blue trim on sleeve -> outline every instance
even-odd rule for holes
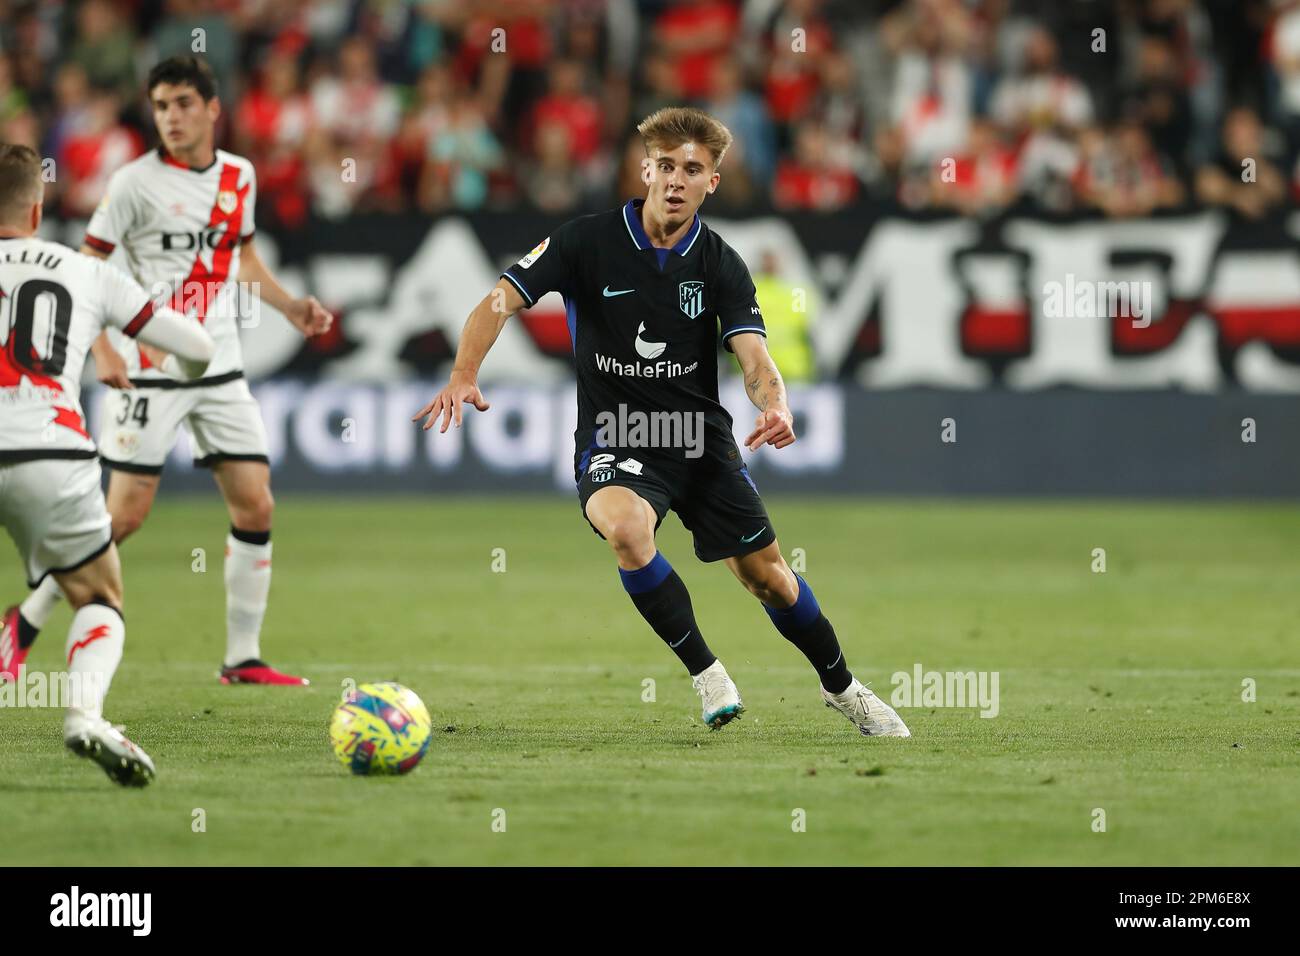
[[[527,305],[530,307],[535,304],[535,300],[529,293],[520,281],[508,271],[502,272],[500,277],[508,279],[516,288],[524,298]]]
[[[743,332],[756,332],[766,337],[766,330],[762,327],[737,327],[723,332],[723,341],[735,334]]]

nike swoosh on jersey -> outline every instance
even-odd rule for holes
[[[608,285],[603,290],[604,297],[614,297],[625,294],[628,294],[635,291],[634,289],[611,291]]]
[[[743,543],[749,543],[756,539],[762,532],[766,530],[766,526],[764,526],[758,531],[747,537],[741,537],[740,540]]]

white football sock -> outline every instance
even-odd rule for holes
[[[38,631],[44,627],[51,613],[64,595],[53,574],[47,574],[41,582],[20,605],[20,614]]]
[[[227,599],[227,646],[225,665],[232,666],[247,660],[260,658],[260,631],[266,609],[271,580],[271,544],[252,544],[241,541],[228,533],[224,571]]]
[[[124,620],[116,610],[101,604],[87,604],[75,612],[69,631],[66,648],[69,693],[73,696],[65,717],[65,737],[90,722],[96,722],[102,718],[104,700],[123,653],[125,633]]]

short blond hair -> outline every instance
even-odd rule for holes
[[[709,149],[714,158],[714,169],[718,167],[733,141],[733,135],[721,121],[698,109],[686,107],[665,107],[654,112],[639,123],[637,129],[644,139],[648,156],[655,149],[670,151],[688,142],[697,143]]]
[[[41,202],[43,197],[42,165],[40,156],[27,145],[0,143],[0,220],[8,222],[12,220],[16,221],[27,213],[32,205]]]

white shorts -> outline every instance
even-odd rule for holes
[[[195,465],[207,468],[222,460],[268,461],[266,432],[257,403],[241,373],[238,377],[221,383],[187,387],[140,385],[131,390],[108,390],[103,401],[99,447],[101,462],[111,469],[144,474],[159,475],[176,440],[178,426],[183,425],[192,437]]]
[[[48,573],[72,571],[102,554],[112,542],[111,521],[101,487],[101,466],[92,458],[77,459],[43,459],[0,465],[0,520],[17,546],[25,567],[29,587],[35,588]]]

